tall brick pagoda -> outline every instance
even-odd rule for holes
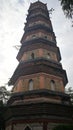
[[[56,42],[56,38],[54,33],[53,30],[49,15],[49,12],[47,8],[47,5],[39,1],[36,2],[31,4],[29,8],[24,29],[24,33],[21,40],[21,47],[19,51],[17,57],[18,62],[19,60],[19,64],[9,82],[9,85],[13,85],[13,89],[12,90],[13,94],[9,100],[8,103],[8,109],[6,110],[4,118],[5,122],[6,130],[51,130],[57,125],[61,123],[64,124],[71,124],[73,121],[72,116],[73,118],[73,110],[70,102],[70,98],[69,95],[65,94],[64,89],[65,91],[65,86],[68,82],[66,72],[62,67],[62,64],[60,63],[61,57],[59,49]]]
[[[68,83],[67,78],[65,70],[64,71],[60,62],[61,58],[59,49],[56,44],[56,39],[49,16],[48,10],[46,4],[44,4],[38,1],[30,5],[28,12],[27,21],[25,24],[24,33],[21,40],[21,44],[22,44],[18,54],[17,57],[19,64],[16,69],[13,75],[10,80],[9,85],[14,85],[13,90],[13,92],[19,92],[33,90],[39,90],[44,89],[56,91],[60,92],[64,92],[65,85]]]

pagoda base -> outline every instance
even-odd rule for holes
[[[4,130],[22,130],[20,129],[27,130],[52,130],[56,125],[61,124],[72,124],[73,120],[73,116],[72,118],[73,112],[73,108],[71,104],[70,103],[62,102],[51,102],[48,100],[47,100],[51,95],[51,91],[47,90],[34,90],[33,91],[21,93],[19,94],[20,93],[13,94],[13,96],[9,99],[7,107],[5,111],[4,112],[5,127],[6,129]],[[53,91],[52,96],[57,97],[64,98],[64,95],[68,101],[67,97],[68,98],[69,98],[68,95],[67,95],[63,93],[54,92]],[[45,100],[39,100],[38,101],[39,97],[43,97],[43,99],[45,98]],[[37,101],[31,99],[35,99],[37,96]],[[30,99],[30,101],[25,101],[26,99]],[[39,93],[37,92],[39,91]]]

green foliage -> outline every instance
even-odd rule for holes
[[[71,101],[73,105],[73,88],[71,87],[70,86],[66,92],[66,93],[70,95]]]
[[[62,8],[64,12],[64,13],[66,16],[67,17],[72,19],[73,17],[73,0],[59,0],[61,3]]]
[[[5,86],[1,86],[0,89],[0,106],[3,102],[3,104],[6,104],[11,94],[9,91],[8,92]]]
[[[0,106],[3,106],[3,102],[4,101],[0,100]]]
[[[59,125],[57,126],[52,130],[73,130],[73,125]]]

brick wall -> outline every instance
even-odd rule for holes
[[[34,90],[39,89],[43,89],[43,88],[51,90],[51,86],[50,81],[53,80],[55,81],[55,90],[58,91],[64,92],[64,87],[62,79],[56,76],[51,75],[47,74],[39,73],[40,74],[35,74],[24,76],[19,78],[17,82],[15,84],[13,88],[14,93],[15,92],[28,91],[29,91],[29,80],[32,79],[33,81],[33,88]]]
[[[25,35],[23,39],[26,41],[29,40],[40,37],[43,38],[47,39],[51,41],[53,41],[53,36],[49,33],[44,32],[46,31],[38,30],[40,31],[35,31],[32,33],[28,35]]]
[[[34,58],[38,58],[39,56],[39,58],[43,57],[48,59],[48,53],[50,56],[50,60],[58,61],[57,56],[55,52],[49,51],[45,49],[39,48],[40,49],[31,50],[33,51],[28,51],[24,53],[21,59],[21,61],[26,61],[33,58],[31,57],[32,53],[34,53]]]

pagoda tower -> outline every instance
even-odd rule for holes
[[[46,5],[38,1],[30,5],[28,12],[28,13],[24,29],[24,33],[21,40],[21,47],[17,56],[17,60],[19,61],[19,64],[16,69],[13,75],[10,80],[9,85],[14,85],[12,92],[20,92],[25,91],[46,89],[51,90],[55,92],[56,91],[60,92],[64,92],[65,85],[66,85],[68,81],[67,78],[65,70],[64,71],[60,62],[61,58],[61,57],[59,49],[57,46],[55,34],[54,34],[52,26],[49,15],[49,12]]]
[[[48,8],[47,10],[47,5],[39,1],[32,3],[31,2],[28,12],[24,29],[24,33],[21,40],[21,47],[19,51],[17,57],[17,61],[18,59],[19,63],[14,73],[9,82],[9,85],[13,85],[13,89],[12,90],[13,94],[9,100],[8,103],[9,108],[7,109],[5,114],[6,130],[22,130],[20,129],[27,130],[51,130],[57,125],[61,123],[72,123],[72,107],[70,103],[70,99],[69,95],[65,94],[65,87],[68,81],[67,78],[66,71],[62,68],[62,64],[60,63],[61,59],[59,48],[57,45],[55,34],[54,35],[52,24],[50,20],[49,13]]]

